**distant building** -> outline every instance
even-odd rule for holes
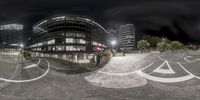
[[[24,44],[23,43],[23,25],[19,24],[8,24],[4,25],[1,25],[0,28],[0,52],[12,52],[19,51],[20,49],[20,45]]]
[[[76,16],[67,16],[63,15],[65,16],[60,16],[50,17],[42,20],[36,23],[33,27],[33,33],[31,37],[28,42],[28,45],[26,49],[32,53],[32,56],[39,57],[48,57],[55,58],[72,61],[76,62],[80,62],[84,60],[91,59],[91,55],[95,52],[99,51],[103,51],[107,47],[106,42],[106,37],[107,31],[100,25],[96,22],[90,19],[84,17]]]
[[[118,31],[118,37],[119,45],[120,47],[125,49],[126,50],[131,50],[135,49],[135,28],[133,24],[128,24],[124,25],[121,25]]]

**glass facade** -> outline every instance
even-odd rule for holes
[[[14,52],[19,51],[21,47],[19,46],[24,44],[23,37],[23,25],[19,24],[7,24],[5,25],[1,25],[0,28],[0,52]]]
[[[64,54],[69,53],[69,54],[80,53],[91,53],[95,52],[97,47],[101,49],[99,50],[103,50],[108,47],[106,45],[106,40],[107,31],[97,23],[89,19],[81,17],[75,16],[56,16],[58,17],[54,17],[48,18],[37,23],[33,26],[33,33],[30,40],[28,42],[27,50],[34,52],[42,53],[46,55],[60,54]]]

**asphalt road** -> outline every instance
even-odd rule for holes
[[[59,67],[57,66],[60,65],[55,62],[50,62],[44,59],[37,59],[33,62],[27,61],[20,63],[12,63],[8,61],[0,61],[1,70],[0,71],[0,96],[1,100],[199,100],[200,98],[200,53],[196,52],[176,52],[172,53],[168,52],[169,53],[164,53],[154,54],[150,53],[146,54],[129,54],[125,57],[116,57],[112,58],[110,62],[104,67],[92,72],[77,74],[68,74],[64,72],[59,72],[51,68]],[[1,74],[6,72],[10,73],[6,75]]]

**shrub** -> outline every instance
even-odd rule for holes
[[[137,47],[139,50],[143,52],[145,50],[150,47],[149,41],[148,43],[147,40],[141,40],[137,42]]]
[[[146,35],[143,37],[143,40],[145,40],[150,43],[151,48],[152,47],[156,47],[157,43],[161,42],[162,40],[162,38],[154,36]]]
[[[24,56],[26,59],[30,59],[31,57],[31,53],[30,53],[26,51],[24,52]]]
[[[184,47],[184,45],[180,42],[176,41],[172,41],[171,43],[171,47],[173,50],[177,50],[185,48]]]
[[[110,49],[105,50],[102,54],[103,56],[107,56],[111,57],[112,55],[112,53]]]
[[[169,43],[165,42],[161,42],[157,43],[156,47],[157,45],[157,49],[158,49],[162,52],[168,50],[172,49],[171,48],[171,45]]]

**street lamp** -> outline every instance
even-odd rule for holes
[[[117,40],[112,40],[111,43],[111,45],[112,48],[113,50],[117,42],[115,41]]]
[[[23,50],[24,46],[25,45],[21,44],[19,45],[21,49],[20,54],[20,63],[23,59],[22,55],[23,57],[24,55],[23,54]]]
[[[115,52],[116,53],[114,49],[114,45],[115,46],[117,42],[114,40],[112,40],[111,43],[113,56],[115,56]]]
[[[25,46],[22,44],[20,44],[20,47],[23,48]]]
[[[114,46],[116,45],[116,41],[114,39],[112,42],[111,40],[111,45]]]

